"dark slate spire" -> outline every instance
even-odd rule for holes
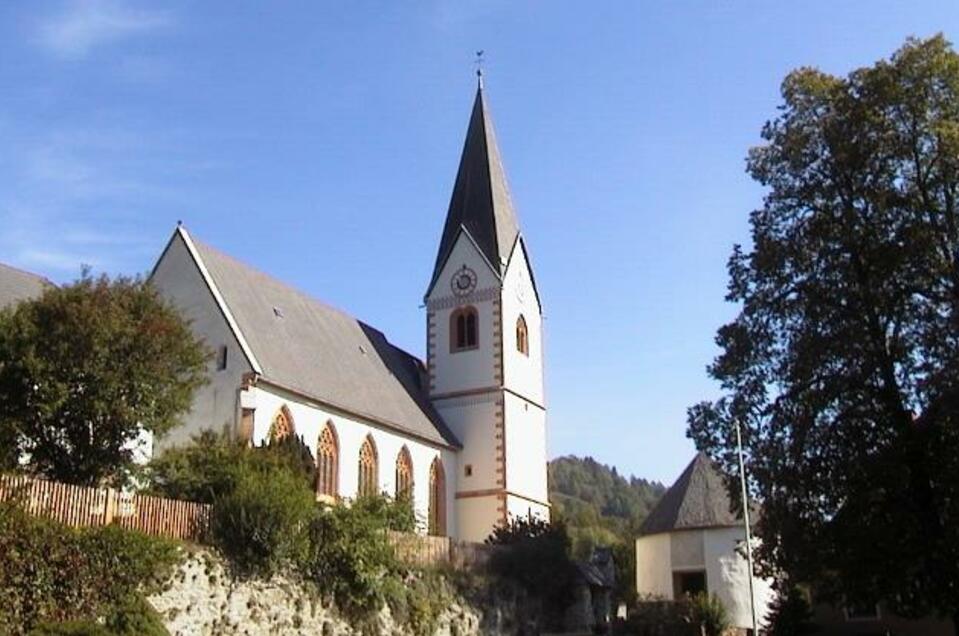
[[[500,277],[505,271],[505,265],[519,232],[497,144],[483,91],[482,75],[479,79],[464,146],[428,293],[432,288],[453,247],[461,227],[465,228]]]

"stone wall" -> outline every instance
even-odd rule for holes
[[[407,628],[396,624],[387,607],[378,614],[370,626],[352,625],[303,586],[283,577],[266,580],[237,581],[232,579],[220,559],[211,552],[200,550],[191,554],[179,568],[166,590],[149,597],[149,602],[160,613],[171,636],[235,635],[254,636],[278,635],[365,636],[371,634],[412,636]],[[441,615],[434,636],[510,636],[526,632],[528,624],[521,616],[523,605],[522,600],[501,590],[489,590],[475,601],[454,603]]]

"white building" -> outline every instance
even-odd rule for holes
[[[662,497],[645,521],[636,542],[636,588],[639,595],[674,600],[685,594],[704,592],[716,595],[726,608],[733,626],[744,630],[752,627],[747,560],[743,554],[745,535],[743,523],[730,509],[730,500],[721,474],[705,454],[699,453]],[[770,580],[754,577],[754,593],[757,621],[761,626],[775,595]]]
[[[217,353],[209,371],[211,382],[199,391],[184,425],[159,442],[159,447],[185,443],[202,429],[224,429],[257,445],[272,436],[300,435],[318,460],[317,496],[349,499],[364,492],[411,493],[415,509],[432,532],[480,542],[511,515],[548,517],[541,308],[525,244],[518,227],[481,85],[477,90],[457,177],[425,302],[427,309],[427,363],[391,345],[382,332],[198,241],[179,225],[151,273],[152,282],[191,322],[193,330]]]

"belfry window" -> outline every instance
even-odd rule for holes
[[[450,319],[450,351],[454,352],[478,348],[478,313],[475,307],[468,306],[457,309],[452,312]]]
[[[516,325],[516,346],[518,351],[524,355],[529,356],[529,346],[527,325],[524,317],[520,315],[517,320]]]
[[[317,480],[316,489],[318,497],[335,498],[337,494],[338,460],[338,445],[335,431],[330,421],[324,427],[318,439],[317,454]]]

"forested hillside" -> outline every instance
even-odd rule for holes
[[[631,586],[634,541],[638,528],[665,490],[663,484],[634,477],[627,478],[619,474],[615,468],[600,463],[589,457],[563,456],[549,462],[549,496],[554,517],[564,520],[567,524],[575,556],[584,559],[595,545],[613,546],[621,575],[620,586],[624,588]]]

